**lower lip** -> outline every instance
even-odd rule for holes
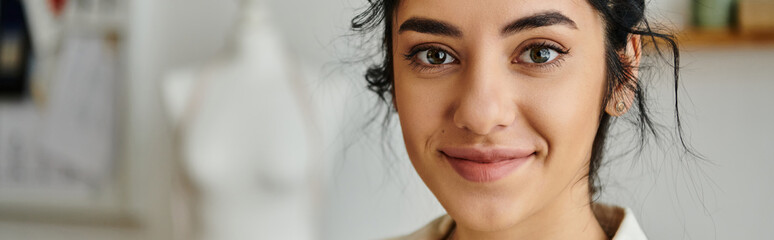
[[[443,155],[448,161],[457,173],[468,181],[477,182],[492,182],[503,178],[509,175],[534,156],[533,154],[523,158],[512,159],[489,163],[485,163],[472,161],[450,157],[444,154]]]

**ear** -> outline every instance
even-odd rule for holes
[[[610,98],[606,104],[605,111],[612,116],[620,116],[627,112],[632,106],[634,98],[634,89],[628,87],[623,84],[620,84],[614,88]],[[628,65],[626,71],[629,71],[629,75],[634,77],[628,81],[635,81],[630,84],[625,84],[627,85],[636,86],[636,81],[638,76],[641,57],[641,52],[642,48],[640,35],[631,34],[628,35],[627,44],[623,52],[620,56]]]

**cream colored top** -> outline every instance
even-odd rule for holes
[[[600,204],[593,204],[593,210],[604,231],[606,232],[608,236],[612,236],[612,240],[647,240],[646,236],[640,227],[631,210],[627,208]],[[392,240],[441,240],[446,238],[451,232],[454,222],[452,218],[448,215],[444,215],[437,218],[428,224],[416,231],[406,236],[389,239]]]

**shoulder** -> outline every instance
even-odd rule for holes
[[[435,240],[444,239],[451,229],[454,223],[453,219],[448,215],[445,214],[433,220],[429,223],[421,228],[410,234],[404,236],[392,238],[388,238],[387,240]]]

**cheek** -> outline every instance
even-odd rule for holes
[[[414,79],[407,73],[405,69],[396,68],[394,85],[395,89],[394,96],[403,135],[407,150],[412,159],[418,159],[413,156],[424,150],[423,147],[427,146],[427,141],[442,128],[444,114],[443,91],[439,91],[438,87],[425,82],[433,80],[421,79]]]
[[[604,66],[601,55],[590,57],[584,62],[591,62],[596,59],[600,63],[593,67],[584,66],[573,69],[570,74],[551,80],[550,84],[543,85],[541,90],[528,102],[524,108],[529,112],[526,116],[531,116],[528,120],[548,143],[549,157],[546,164],[551,165],[551,159],[562,159],[558,165],[566,166],[571,162],[575,169],[568,170],[576,170],[588,160],[595,135],[598,128],[599,119],[602,109],[602,100],[606,79]]]

